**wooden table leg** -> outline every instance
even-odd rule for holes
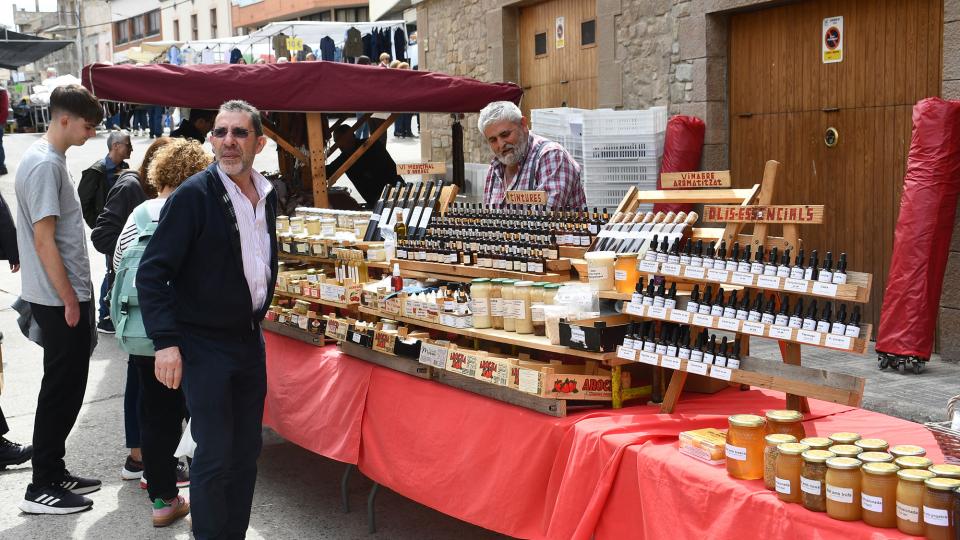
[[[622,408],[622,391],[621,366],[617,365],[612,367],[611,372],[612,400],[612,408],[617,409]]]
[[[671,379],[663,398],[661,405],[661,413],[672,413],[680,396],[688,374],[686,371],[674,371]]]
[[[784,363],[794,365],[801,365],[801,359],[800,344],[788,342],[778,341]],[[786,409],[795,410],[804,413],[810,412],[808,401],[806,397],[788,394],[787,397]]]

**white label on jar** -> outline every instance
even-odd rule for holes
[[[807,281],[799,279],[786,279],[783,288],[788,291],[806,293],[808,285]]]
[[[588,269],[588,280],[604,280],[609,278],[609,271],[611,269],[607,266],[590,266]]]
[[[515,319],[522,320],[527,318],[527,303],[522,300],[513,300],[514,305],[512,311]]]
[[[728,443],[725,446],[725,454],[727,458],[739,461],[747,461],[747,453],[746,448],[734,446]]]
[[[861,505],[863,509],[872,512],[879,513],[883,513],[883,501],[882,497],[878,497],[865,494],[861,494]]]
[[[583,330],[578,326],[571,325],[570,328],[571,335],[570,338],[571,342],[575,343],[579,343],[585,346],[585,335]]]
[[[789,480],[775,477],[775,486],[776,492],[782,494],[787,495],[791,495],[791,483]]]
[[[773,338],[780,339],[788,340],[792,338],[793,329],[783,326],[770,326],[769,333],[769,337]]]
[[[704,279],[706,274],[706,269],[700,267],[688,266],[684,268],[684,276],[689,278],[698,279]]]
[[[470,308],[474,315],[483,317],[489,315],[489,304],[488,299],[484,298],[475,298],[471,300],[471,306]]]
[[[852,504],[853,502],[853,488],[846,488],[838,487],[827,484],[826,487],[826,494],[827,498],[836,502]]]
[[[707,273],[708,279],[712,281],[723,282],[728,281],[729,277],[729,273],[727,270],[717,269],[710,269]]]
[[[801,476],[800,479],[801,490],[806,493],[817,496],[820,496],[822,493],[822,483],[819,481],[809,479]]]
[[[490,315],[494,317],[504,317],[504,302],[502,298],[490,298]]]
[[[918,507],[906,505],[900,502],[896,502],[896,512],[897,518],[914,523],[919,523],[919,509]]]
[[[735,272],[732,277],[732,283],[740,285],[752,285],[755,276],[753,274],[741,272]]]
[[[814,282],[812,290],[812,293],[824,296],[836,296],[837,292],[837,286],[829,283],[818,282]]]
[[[624,270],[616,270],[615,273],[615,280],[618,281],[625,281],[627,278],[627,272]]]
[[[443,309],[445,312],[449,312],[451,313],[455,311],[456,307],[456,302],[451,300],[444,300],[443,305]]]
[[[545,321],[545,315],[544,304],[538,303],[531,306],[531,318],[533,322],[541,322]]]
[[[948,510],[932,508],[924,505],[923,510],[924,523],[927,525],[931,525],[943,527],[949,527],[949,515]]]

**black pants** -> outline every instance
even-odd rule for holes
[[[92,324],[89,302],[80,302],[79,307],[80,317],[77,325],[71,328],[65,323],[63,306],[47,306],[31,303],[32,313],[42,333],[44,373],[38,398],[33,437],[34,454],[32,461],[34,486],[43,486],[60,481],[64,474],[65,442],[76,421],[84,397],[89,367]]]
[[[155,377],[153,357],[130,355],[130,363],[136,367],[140,395],[139,414],[140,438],[144,470],[144,474],[147,479],[148,493],[151,500],[161,498],[169,500],[177,495],[176,479],[177,459],[174,455],[182,433],[182,423],[185,416],[185,405],[183,392],[179,389],[172,390],[160,383]]]
[[[191,466],[191,483],[190,492],[193,532],[197,540],[244,538],[249,521],[257,470],[256,462],[262,446],[261,433],[264,401],[266,389],[265,352],[262,335],[258,329],[238,335],[232,334],[216,339],[183,332],[181,336],[181,353],[183,360],[183,388],[191,418],[193,436],[197,446]]]
[[[9,428],[2,411],[0,408],[0,436],[5,435],[9,430]]]

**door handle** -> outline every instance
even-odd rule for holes
[[[560,84],[566,84],[570,82],[567,80],[562,80],[561,79]]]
[[[824,108],[823,107],[822,112],[828,113],[839,112],[841,108],[837,107],[830,107],[828,108]]]
[[[740,113],[739,115],[738,113],[738,117],[745,118],[749,118],[753,116],[753,113]]]
[[[522,88],[523,90],[527,90],[532,89],[532,85],[527,85],[529,86],[523,86]]]

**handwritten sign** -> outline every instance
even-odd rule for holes
[[[506,203],[511,204],[547,205],[547,196],[545,191],[508,191],[506,194]]]
[[[443,369],[445,367],[448,354],[448,348],[444,346],[424,342],[421,343],[421,347],[419,359],[419,363]]]
[[[346,321],[331,318],[326,321],[325,336],[329,337],[339,342],[345,341],[346,339],[349,326]]]
[[[397,164],[396,168],[399,175],[428,175],[435,174],[437,175],[446,173],[446,164],[443,162],[425,162],[421,163],[411,163]]]
[[[728,170],[721,171],[706,171],[663,173],[661,175],[661,189],[667,190],[672,189],[713,188],[729,188],[731,185],[731,176]]]
[[[394,353],[395,339],[395,334],[381,331],[375,331],[373,343],[373,349],[383,353],[393,355]]]
[[[704,210],[704,220],[708,222],[749,223],[793,223],[798,224],[802,223],[817,224],[823,223],[824,205],[782,205],[760,206],[710,205],[705,205]]]

